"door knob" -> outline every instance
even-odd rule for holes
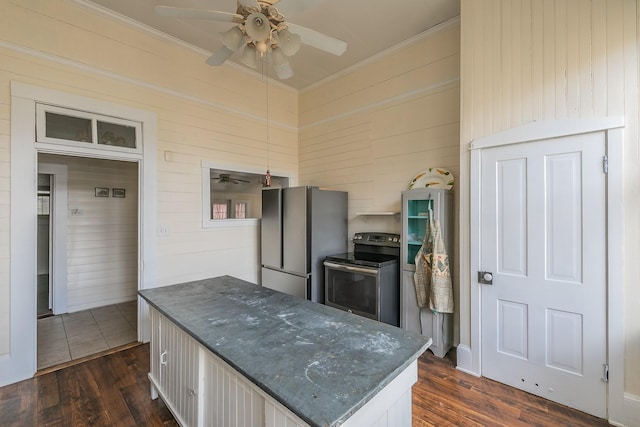
[[[482,284],[487,284],[492,285],[493,275],[491,272],[483,271],[479,271],[478,274],[478,282]]]

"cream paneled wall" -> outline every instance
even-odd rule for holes
[[[301,184],[321,186],[349,192],[349,235],[361,231],[401,232],[401,224],[398,216],[360,216],[359,213],[382,212],[401,212],[401,194],[415,175],[430,167],[443,167],[449,169],[457,179],[459,174],[460,58],[460,22],[456,19],[440,25],[393,51],[346,72],[335,78],[302,92],[300,96],[300,123],[299,159]],[[458,334],[458,313],[456,313],[454,341]],[[457,248],[448,250],[457,258]]]
[[[10,111],[10,82],[15,81],[155,112],[158,118],[158,224],[169,226],[170,236],[158,238],[158,285],[224,274],[230,274],[256,282],[259,272],[258,227],[243,227],[202,229],[201,161],[260,170],[267,169],[265,81],[258,76],[240,72],[229,66],[215,68],[205,65],[205,53],[192,50],[72,2],[63,0],[0,1],[0,355],[8,352],[10,267],[9,249]],[[269,92],[270,139],[269,154],[272,171],[296,177],[298,170],[298,93],[271,81]]]
[[[572,118],[624,117],[624,172],[625,184],[624,193],[625,239],[624,250],[625,306],[619,308],[625,312],[625,392],[640,397],[640,369],[637,362],[640,358],[640,288],[637,284],[640,273],[640,227],[638,221],[640,214],[640,168],[638,134],[638,81],[640,40],[638,35],[640,14],[636,0],[545,0],[494,0],[488,1],[462,0],[461,135],[461,160],[460,181],[461,219],[460,245],[466,249],[462,257],[461,272],[463,292],[469,293],[469,164],[468,145],[472,140],[536,120]],[[464,298],[461,342],[469,346],[469,300]]]
[[[449,168],[457,178],[459,166],[459,21],[455,20],[441,25],[393,52],[370,60],[366,65],[350,70],[335,78],[302,92],[300,96],[300,180],[302,184],[325,186],[349,192],[349,233],[366,230],[400,232],[400,223],[392,217],[362,219],[355,215],[361,212],[400,211],[400,192],[406,189],[412,177],[429,167],[439,166]]]

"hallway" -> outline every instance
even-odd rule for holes
[[[38,343],[37,353],[38,357],[37,368],[39,370],[131,343],[137,341],[137,300],[68,314],[43,318],[37,321]]]

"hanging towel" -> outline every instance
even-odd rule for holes
[[[454,303],[452,283],[447,252],[442,236],[439,220],[434,220],[431,208],[428,213],[427,226],[424,241],[415,258],[416,270],[414,277],[418,306],[422,308],[428,306],[432,311],[444,313],[454,313]]]

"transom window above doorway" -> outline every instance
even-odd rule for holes
[[[115,151],[138,153],[142,152],[141,141],[141,124],[133,121],[82,111],[42,104],[36,104],[36,141],[40,143],[51,143],[70,146],[105,149]]]

